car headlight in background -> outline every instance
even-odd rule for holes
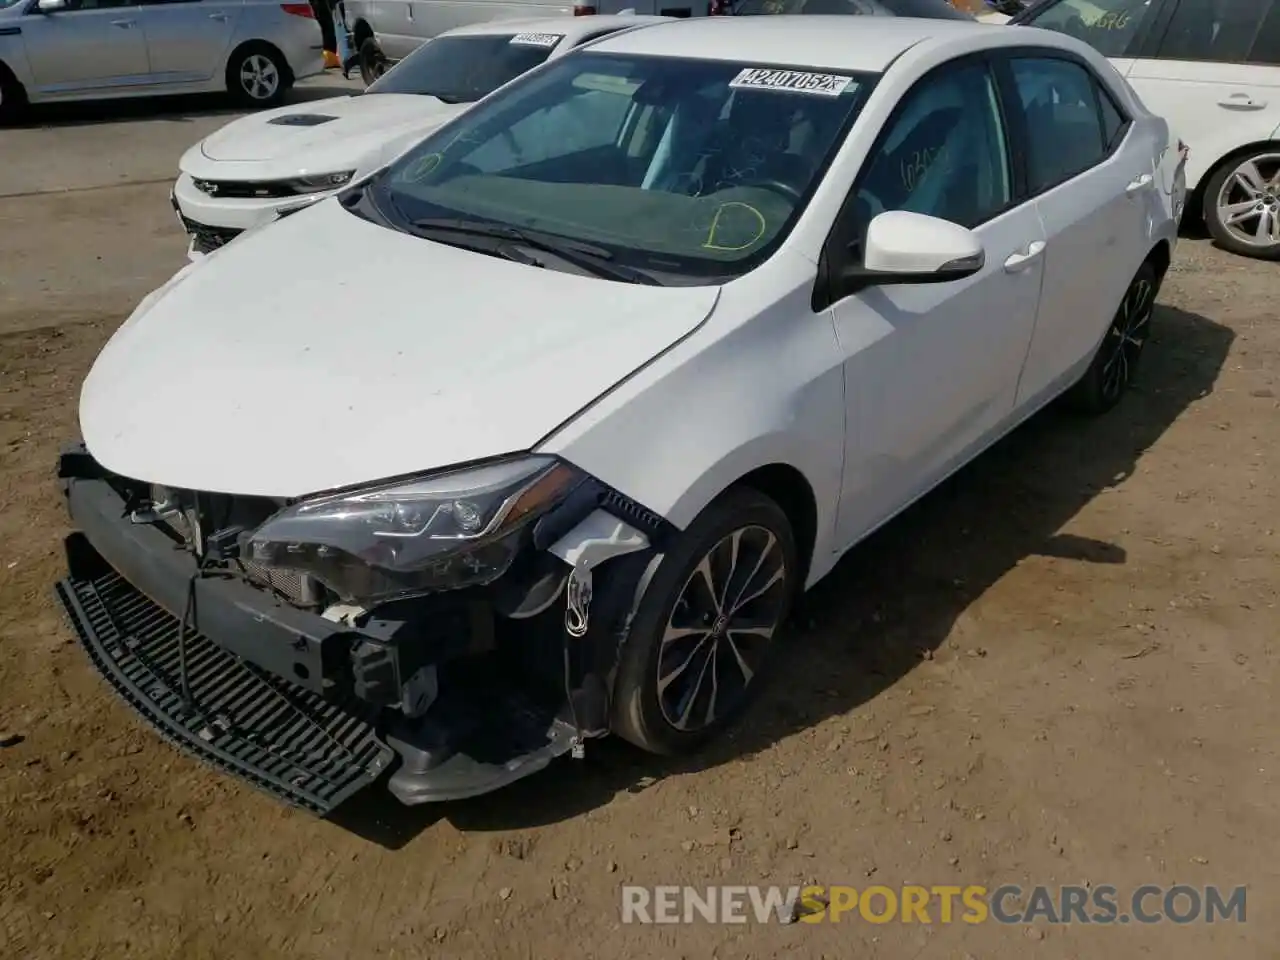
[[[288,181],[297,194],[319,192],[336,189],[345,185],[351,180],[355,172],[354,170],[299,178]]]
[[[493,582],[508,570],[521,545],[521,534],[531,522],[561,502],[585,478],[578,470],[548,456],[528,456],[297,502],[274,515],[249,536],[246,553],[249,561],[269,568],[286,569],[312,575],[345,600],[366,603]]]

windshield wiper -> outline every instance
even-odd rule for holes
[[[552,254],[569,263],[600,277],[647,285],[661,285],[659,281],[647,272],[611,262],[615,256],[603,247],[554,235],[486,221],[446,218],[425,218],[411,221],[411,225],[416,231],[424,233],[439,232],[491,238],[519,244],[528,248]]]

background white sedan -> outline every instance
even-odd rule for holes
[[[273,2],[269,0],[193,0],[147,3],[136,0],[0,0],[0,121],[24,104],[225,91],[244,106],[261,107],[277,104],[294,81],[322,72],[321,34],[309,2]]]
[[[604,35],[665,21],[663,17],[616,15],[577,19],[562,17],[482,23],[453,30],[421,46],[360,95],[332,98],[250,115],[233,121],[189,149],[179,161],[180,174],[174,186],[172,202],[190,236],[189,256],[210,252],[248,228],[269,221],[281,211],[322,198],[387,161],[494,90],[523,73]]]

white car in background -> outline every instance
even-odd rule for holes
[[[470,797],[502,786],[611,731],[657,753],[691,752],[734,721],[782,657],[803,662],[805,645],[778,636],[793,597],[825,576],[846,551],[1058,396],[1097,414],[1122,401],[1149,338],[1155,299],[1175,246],[1178,164],[1164,120],[1150,113],[1101,54],[1077,40],[1046,32],[914,18],[771,16],[669,22],[600,39],[503,87],[366,180],[191,264],[143,302],[105,346],[81,388],[82,444],[59,461],[74,528],[60,594],[96,669],[169,739],[291,801],[322,813],[376,781],[406,804]]]
[[[354,179],[372,172],[486,95],[521,74],[602,36],[663,21],[660,17],[617,15],[582,19],[562,18],[484,23],[456,29],[420,47],[361,94],[327,99],[255,114],[231,122],[186,151],[179,163],[180,172],[170,200],[190,237],[189,256],[193,258],[212,251],[245,230],[276,218],[280,213],[323,198]]]
[[[1280,260],[1280,0],[1046,0],[1010,21],[1079,37],[1110,58],[1152,111],[1167,118],[1175,133],[1190,146],[1187,174],[1191,211],[1200,217],[1221,247],[1243,255]]]
[[[534,18],[573,18],[630,13],[678,18],[699,17],[727,7],[728,0],[591,0],[584,2],[545,0],[345,0],[343,7],[345,22],[359,56],[361,73],[367,83],[371,83],[388,66],[406,57],[426,41],[463,26],[479,23]]]
[[[272,0],[184,0],[180,2],[138,2],[134,0],[0,0],[0,121],[25,104],[228,91],[240,105],[253,108],[276,105],[296,80],[322,72],[321,34],[309,3]]]

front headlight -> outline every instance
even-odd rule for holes
[[[575,469],[547,456],[528,456],[345,493],[300,501],[278,512],[248,537],[247,560],[269,568],[288,569],[313,576],[346,601],[381,602],[398,597],[488,583],[506,573],[521,544],[521,534],[531,522],[564,499],[584,477]]]
[[[295,192],[301,194],[331,190],[344,186],[351,180],[356,171],[350,170],[341,172],[298,178],[288,181]]]

